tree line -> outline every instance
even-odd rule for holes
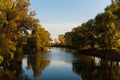
[[[28,53],[36,51],[42,51],[46,50],[47,45],[48,47],[50,37],[48,36],[50,36],[49,32],[44,29],[40,24],[39,20],[36,18],[35,17],[36,14],[35,11],[31,11],[29,10],[30,2],[29,0],[0,0],[0,63],[7,64],[12,61],[12,60],[16,58],[20,59],[22,59],[18,56],[21,55],[24,53]]]
[[[73,28],[71,32],[66,32],[65,35],[65,45],[70,45],[74,46],[77,50],[84,49],[93,49],[91,50],[97,49],[101,50],[110,51],[114,49],[116,50],[120,50],[120,1],[118,0],[112,0],[112,3],[108,6],[105,8],[104,12],[97,14],[94,19],[91,19],[86,22],[81,24],[81,25],[74,28]]]

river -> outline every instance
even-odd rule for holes
[[[120,80],[120,67],[119,62],[104,60],[103,60],[99,58],[88,56],[83,55],[79,54],[80,55],[72,54],[74,53],[68,51],[67,49],[63,48],[51,48],[49,52],[45,53],[38,53],[35,55],[24,56],[23,61],[22,59],[22,64],[23,74],[22,72],[23,78],[21,79],[34,80]]]

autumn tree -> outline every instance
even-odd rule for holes
[[[105,8],[105,12],[101,14],[96,16],[96,19],[95,17],[97,28],[98,26],[99,30],[97,30],[99,34],[98,38],[99,37],[103,38],[99,40],[103,40],[101,41],[105,43],[101,45],[104,45],[106,48],[107,49],[111,50],[117,46],[114,45],[119,45],[118,42],[120,37],[119,36],[120,31],[119,30],[117,26],[116,22],[118,22],[117,18],[119,17],[116,15],[116,11],[119,9],[117,4],[116,3],[112,3],[111,5]],[[104,30],[103,31],[99,31],[101,30],[99,29]]]
[[[64,36],[65,40],[65,45],[70,46],[72,46],[72,33],[70,32],[66,32]]]
[[[46,51],[49,44],[50,39],[49,35],[50,36],[49,32],[47,31],[39,25],[37,25],[36,29],[33,29],[32,34],[30,38],[32,38],[33,41],[34,39],[34,43],[33,43],[37,51]],[[31,44],[30,43],[30,45],[31,45]]]
[[[58,40],[60,41],[60,44],[64,44],[64,36],[65,35],[61,34],[58,36]]]
[[[35,16],[35,12],[33,11],[29,11],[30,1],[28,0],[0,0],[0,54],[3,58],[5,63],[9,63],[10,61],[16,57],[16,55],[22,54],[23,46],[23,42],[26,37],[26,41],[27,43],[28,35],[32,33],[32,31],[35,31],[43,34],[45,35],[39,35],[35,34],[40,37],[42,36],[42,37],[47,35],[48,37],[49,35],[47,33],[45,34],[40,31],[45,31],[41,26],[37,26],[39,25],[39,20],[34,17]],[[40,38],[41,42],[42,40],[44,45],[45,44],[46,45],[44,42],[46,39],[44,39]]]
[[[118,49],[119,45],[120,46],[119,42],[120,44],[120,25],[119,27],[120,21],[120,2],[116,0],[117,1],[113,0],[112,0],[112,4],[106,7],[104,12],[103,13],[99,13],[94,19],[91,19],[79,26],[75,28],[70,32],[71,34],[71,44],[75,46],[78,49],[89,49],[89,48],[93,49],[95,48],[104,50],[109,51],[111,51],[113,49]],[[66,35],[65,38],[66,39]],[[66,42],[68,41],[64,41]]]

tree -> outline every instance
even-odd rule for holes
[[[104,13],[98,14],[95,19],[95,23],[97,27],[97,32],[98,30],[97,35],[97,36],[99,39],[100,44],[99,42],[101,49],[103,47],[110,50],[110,51],[114,48],[115,48],[116,43],[118,43],[119,38],[119,34],[120,30],[119,32],[117,25],[116,26],[116,22],[119,22],[117,20],[118,16],[116,15],[116,11],[119,9],[117,4],[116,3],[112,3],[111,5],[106,8]]]
[[[120,9],[119,4],[120,6],[119,2],[120,3],[119,1],[116,1],[112,0],[112,4],[106,7],[104,12],[103,13],[99,13],[94,19],[91,19],[79,26],[75,28],[70,32],[71,34],[71,41],[72,45],[73,45],[78,49],[86,49],[90,48],[92,49],[96,48],[108,51],[112,51],[110,50],[115,49],[120,46],[119,41],[120,43],[120,25],[119,27],[120,21]],[[66,40],[66,35],[65,38]]]
[[[83,28],[84,27],[79,26],[75,28],[74,28],[71,33],[72,33],[72,37],[71,42],[72,40],[72,45],[77,49],[83,48],[85,44],[84,41],[85,40],[84,37],[83,32],[82,34]]]
[[[64,35],[62,34],[60,34],[58,38],[58,39],[60,42],[60,44],[64,44]]]
[[[33,29],[32,33],[32,37],[35,41],[36,49],[42,51],[46,51],[49,44],[50,38],[49,36],[51,35],[47,32],[49,31],[47,31],[39,25],[36,27],[36,30]]]
[[[0,0],[0,55],[2,55],[4,59],[4,63],[6,64],[6,63],[8,64],[14,57],[15,59],[15,55],[18,55],[22,53],[22,49],[23,47],[22,43],[23,35],[27,39],[29,35],[28,36],[29,32],[36,31],[36,32],[41,30],[44,31],[46,30],[41,29],[43,28],[37,28],[42,26],[38,26],[39,24],[39,20],[35,18],[34,19],[35,13],[34,11],[29,11],[30,1],[28,0]],[[46,38],[46,34],[48,37],[47,30],[44,35]],[[47,40],[41,38],[41,41]],[[38,36],[40,37],[42,35]],[[44,43],[43,43],[44,45],[46,44]],[[40,32],[38,33],[40,34]]]
[[[65,37],[64,35],[65,41],[65,45],[70,46],[72,45],[72,33],[70,32],[65,33]]]

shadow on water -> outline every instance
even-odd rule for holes
[[[80,63],[75,63],[71,64],[74,66],[72,68],[74,72],[81,76],[83,79],[84,80],[120,80],[120,64],[119,66],[118,62],[105,60],[99,58],[83,55],[78,55],[81,57],[78,57],[82,60],[78,62]]]

